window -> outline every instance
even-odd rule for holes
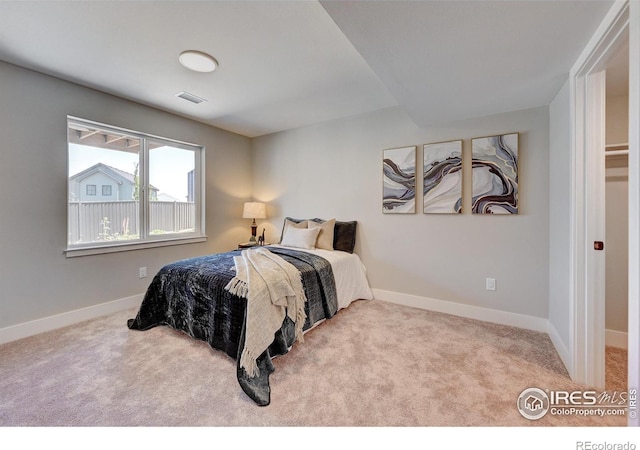
[[[68,229],[67,256],[74,256],[204,240],[204,204],[202,190],[204,149],[200,146],[75,118],[68,116]],[[98,196],[97,186],[101,186],[101,195]]]

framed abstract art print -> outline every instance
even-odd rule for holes
[[[405,147],[383,150],[383,213],[415,213],[416,205],[416,146]]]
[[[519,133],[506,134],[472,139],[472,214],[518,214],[518,167]]]
[[[423,145],[423,212],[446,214],[462,212],[462,139],[453,141]]]

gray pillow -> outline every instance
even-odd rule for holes
[[[341,250],[353,254],[356,240],[356,235],[357,221],[352,221],[342,222],[336,221],[334,232],[334,250]]]

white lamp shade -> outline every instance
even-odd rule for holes
[[[246,202],[244,204],[243,213],[242,217],[250,219],[266,219],[266,206],[264,203],[256,202]]]

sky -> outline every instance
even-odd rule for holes
[[[187,179],[187,173],[195,168],[195,160],[193,151],[167,146],[150,149],[150,184],[159,189],[159,193],[165,193],[182,201],[186,200],[188,190]],[[74,144],[69,144],[69,175],[72,176],[100,162],[134,175],[135,165],[138,161],[139,156],[135,153],[106,149]]]

